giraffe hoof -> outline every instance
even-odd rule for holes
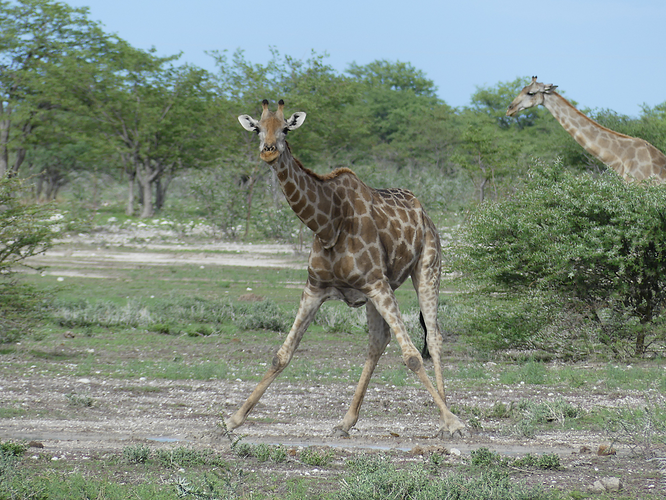
[[[350,437],[348,432],[344,430],[339,426],[336,426],[333,430],[332,436],[334,437],[341,438],[348,438]]]
[[[465,438],[470,436],[469,430],[467,428],[460,420],[456,420],[452,425],[443,425],[439,430],[437,437],[441,439],[450,438],[452,439],[457,437],[461,438]]]

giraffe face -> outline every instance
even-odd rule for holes
[[[523,88],[519,95],[514,99],[507,109],[506,116],[513,116],[520,111],[543,104],[545,98],[544,96],[551,93],[557,86],[550,84],[545,84],[537,82],[535,77],[533,76],[531,84]]]
[[[262,101],[263,111],[260,120],[256,120],[248,115],[242,115],[237,118],[245,130],[256,132],[259,136],[260,140],[260,158],[270,165],[274,164],[285,149],[286,135],[288,131],[297,129],[301,126],[305,119],[307,113],[301,112],[297,112],[291,115],[289,119],[285,120],[283,112],[284,105],[284,101],[280,100],[278,104],[278,109],[275,113],[268,109],[268,100]]]

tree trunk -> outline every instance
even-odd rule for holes
[[[135,189],[135,184],[136,170],[135,166],[128,160],[128,155],[122,153],[120,154],[123,165],[124,171],[126,173],[128,181],[128,196],[125,213],[128,216],[132,216],[134,212]]]
[[[163,207],[166,199],[166,195],[169,185],[173,178],[173,174],[160,177],[159,176],[155,182],[156,188],[156,197],[155,206],[156,210],[161,210]]]
[[[7,144],[8,140],[8,129],[9,128],[5,129],[5,125],[4,121],[0,123],[0,177],[3,177],[7,174],[9,166],[9,152]]]
[[[128,216],[132,216],[134,211],[134,200],[135,196],[134,192],[135,182],[135,177],[134,173],[128,173],[128,196],[125,214]]]
[[[244,236],[244,240],[248,237],[251,218],[251,213],[253,194],[254,187],[257,180],[257,176],[253,174],[249,180],[247,199],[246,225]]]
[[[146,218],[154,216],[154,209],[152,191],[153,185],[159,178],[161,171],[162,171],[160,165],[154,166],[148,158],[138,165],[136,171],[136,176],[141,189],[141,193],[143,200],[142,211],[141,209],[140,218]]]
[[[16,151],[16,158],[14,164],[11,168],[10,175],[15,177],[18,173],[19,169],[23,162],[27,153],[27,149],[21,148]]]
[[[9,166],[9,147],[8,149],[10,126],[10,119],[6,117],[9,116],[9,112],[5,107],[5,105],[0,98],[0,115],[6,118],[0,120],[0,178],[5,176],[7,174]]]
[[[645,353],[645,331],[641,328],[636,337],[635,352],[635,357],[642,357]]]
[[[152,185],[153,183],[149,180],[142,180],[139,175],[139,182],[143,199],[142,209],[140,214],[140,218],[148,218],[153,216],[154,212],[152,198]]]

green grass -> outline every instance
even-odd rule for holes
[[[44,377],[64,376],[128,380],[122,391],[136,395],[167,390],[142,384],[137,379],[258,381],[286,336],[274,325],[291,325],[302,289],[285,286],[306,280],[303,271],[245,268],[204,269],[174,265],[115,270],[110,280],[68,278],[35,333],[0,349],[0,379],[22,373]],[[67,498],[72,490],[91,498],[180,498],[228,497],[233,498],[373,498],[374,492],[408,492],[425,483],[417,498],[438,498],[445,491],[487,493],[487,487],[516,499],[530,492],[508,468],[493,476],[461,464],[441,473],[442,458],[429,458],[422,463],[395,455],[375,459],[384,469],[373,469],[373,459],[364,460],[358,453],[342,457],[339,451],[289,450],[267,445],[258,447],[242,458],[236,454],[199,454],[200,450],[170,448],[164,455],[147,445],[134,447],[121,453],[90,457],[89,462],[52,461],[48,453],[30,450],[37,459],[23,457],[17,464],[9,463],[0,480],[0,491],[11,491],[15,498]],[[621,409],[595,408],[587,412],[567,402],[567,395],[603,391],[666,391],[666,373],[661,362],[567,364],[543,362],[530,358],[515,363],[500,357],[494,363],[480,362],[462,342],[446,344],[444,379],[448,390],[488,392],[499,387],[503,390],[528,386],[532,392],[558,394],[558,398],[543,398],[452,408],[473,426],[495,425],[492,432],[524,438],[556,428],[597,431],[612,421],[617,438],[639,449],[662,446],[658,433],[644,437],[639,428],[663,429],[665,419],[663,406]],[[329,303],[305,336],[298,352],[279,380],[306,390],[313,386],[355,385],[361,372],[367,346],[362,309],[351,310],[341,303]],[[418,379],[402,365],[400,349],[393,339],[371,380],[371,386],[420,386]],[[71,392],[62,394],[64,408],[45,411],[51,419],[72,412],[94,413],[104,406],[104,399]],[[285,480],[281,472],[260,470],[266,463],[291,467],[294,459],[308,467],[327,468],[328,476]],[[397,293],[405,317],[415,315],[415,293],[408,282]],[[20,418],[36,414],[7,400],[0,410],[0,419]],[[237,300],[248,288],[267,299],[262,303],[248,303]],[[26,278],[47,289],[55,278],[30,275]],[[554,462],[532,456],[521,467],[546,466]],[[403,401],[396,400],[388,407],[398,416],[404,411]],[[558,493],[538,491],[538,498],[557,498]],[[363,418],[372,418],[374,411],[365,406]],[[360,460],[358,468],[341,464]],[[635,422],[635,429],[620,425],[628,421]],[[141,320],[144,309],[152,320]],[[422,335],[416,322],[414,335]],[[70,314],[65,322],[62,310]],[[445,303],[440,311],[450,311]]]

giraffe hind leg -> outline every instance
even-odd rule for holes
[[[419,321],[424,333],[424,337],[423,346],[421,351],[421,355],[424,360],[432,359],[428,347],[428,343],[427,339],[428,335],[428,330],[423,317],[423,313],[419,310]]]
[[[436,393],[442,401],[441,406],[438,402],[440,413],[440,428],[439,433],[442,437],[447,431],[452,436],[459,432],[462,436],[465,432],[465,424],[449,410],[446,404],[446,398],[441,366],[441,349],[443,341],[437,320],[439,296],[439,286],[440,260],[437,252],[430,252],[430,259],[423,260],[412,277],[413,284],[417,293],[421,315],[420,319],[426,333],[426,345],[433,362],[437,389]],[[425,373],[418,375],[424,381]]]

